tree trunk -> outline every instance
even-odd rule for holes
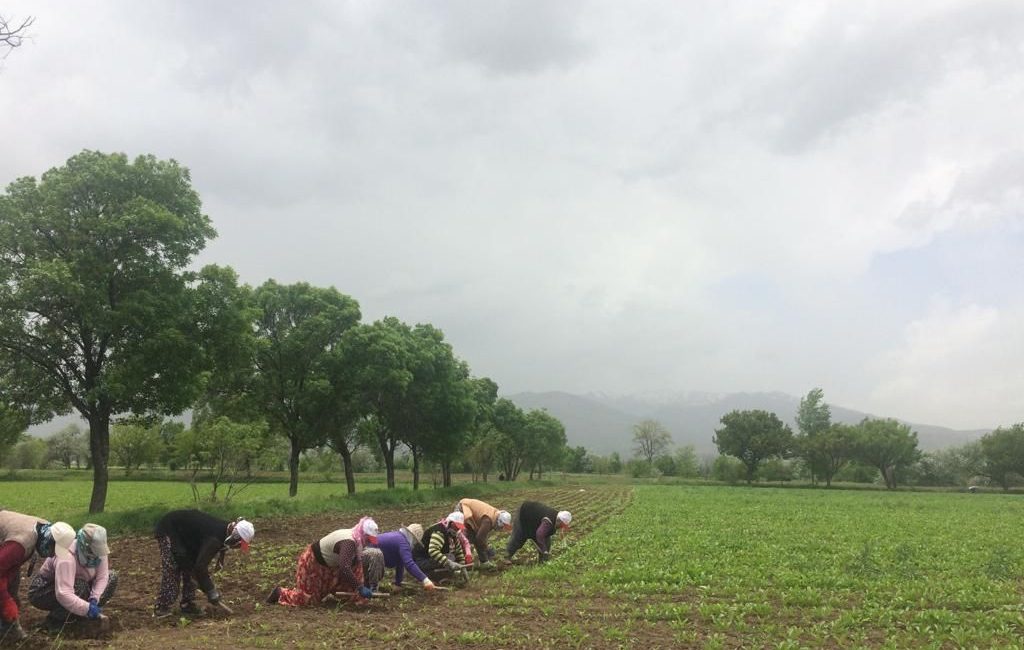
[[[382,458],[385,464],[387,487],[389,489],[395,489],[394,447],[389,443],[389,435],[385,432],[378,432],[377,435],[378,444],[381,451]]]
[[[109,414],[99,414],[88,417],[90,429],[90,448],[94,475],[92,492],[89,509],[90,514],[95,513],[100,513],[104,511],[107,492],[109,470],[108,466],[109,458]]]
[[[295,497],[297,493],[299,466],[299,458],[301,449],[297,438],[291,437],[290,442],[289,471],[290,476],[289,491],[289,497]]]
[[[442,487],[451,487],[452,483],[451,478],[451,460],[445,460],[441,462],[442,470]]]
[[[418,491],[419,485],[420,472],[419,469],[419,454],[416,448],[414,446],[412,449],[413,461],[413,489]]]
[[[348,494],[354,494],[356,491],[354,477],[354,473],[352,461],[351,452],[347,447],[343,446],[339,451],[339,455],[341,456],[346,482]]]

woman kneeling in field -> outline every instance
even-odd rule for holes
[[[385,567],[395,569],[394,583],[395,587],[401,587],[406,569],[417,580],[421,582],[426,591],[435,591],[435,585],[423,572],[413,559],[413,549],[422,548],[423,527],[416,523],[401,527],[399,530],[385,533],[380,535],[376,545],[382,553]]]
[[[100,612],[117,588],[117,573],[109,570],[107,536],[106,529],[95,524],[88,523],[76,533],[69,524],[58,522],[50,528],[55,542],[55,556],[47,559],[33,578],[28,591],[29,602],[35,607],[49,612],[44,623],[48,631],[59,631],[66,624],[86,619],[99,622],[97,632],[109,630],[109,619]]]
[[[424,532],[420,546],[414,549],[414,559],[424,573],[447,570],[453,573],[459,571],[463,565],[472,563],[472,556],[468,541],[463,533],[465,526],[465,518],[462,513],[456,511],[427,528]]]
[[[512,534],[506,548],[509,561],[528,540],[532,540],[538,549],[540,562],[544,562],[550,558],[550,539],[560,528],[568,530],[572,519],[570,511],[557,511],[539,502],[527,501],[520,506],[518,516],[515,521]]]
[[[338,529],[311,544],[299,555],[294,588],[275,587],[267,599],[268,603],[295,606],[319,603],[323,598],[340,590],[355,592],[364,601],[372,595],[373,591],[367,584],[367,579],[379,580],[381,576],[365,576],[362,558],[365,545],[377,543],[379,528],[371,517],[364,517],[352,528]]]

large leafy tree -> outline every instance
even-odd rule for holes
[[[811,468],[814,476],[825,481],[826,487],[830,487],[834,477],[851,459],[855,451],[856,429],[849,425],[837,423],[831,425],[826,429],[812,435],[798,436],[796,440],[796,447]]]
[[[90,512],[101,512],[106,502],[111,415],[122,413],[176,415],[192,404],[199,393],[215,352],[210,335],[236,336],[240,331],[218,325],[232,310],[206,311],[197,299],[197,290],[211,274],[230,284],[233,273],[212,271],[195,275],[186,268],[215,233],[207,216],[201,213],[199,196],[191,187],[188,171],[174,162],[143,155],[131,161],[124,155],[85,151],[37,179],[26,177],[11,183],[0,200],[0,388],[8,396],[14,395],[30,412],[35,423],[75,409],[89,422],[89,442],[94,474]]]
[[[337,424],[339,401],[332,375],[336,368],[334,355],[339,352],[343,334],[357,324],[360,318],[358,302],[334,289],[315,287],[303,282],[286,286],[270,280],[254,290],[254,298],[257,314],[255,325],[255,374],[252,381],[252,393],[271,431],[284,436],[289,441],[289,496],[297,495],[300,453],[304,450],[324,444],[328,431]]]
[[[533,409],[526,414],[525,430],[528,442],[526,460],[530,468],[530,479],[536,473],[538,479],[543,478],[543,471],[545,467],[556,467],[561,463],[567,440],[564,425],[558,419],[541,409]]]
[[[854,439],[853,454],[856,459],[878,469],[888,489],[895,489],[897,482],[897,472],[914,464],[920,457],[917,435],[909,426],[893,419],[877,419],[865,418],[857,427]]]
[[[760,463],[768,458],[785,456],[791,450],[793,443],[792,431],[773,413],[761,410],[735,410],[721,417],[722,428],[717,430],[713,439],[721,454],[734,456],[742,462],[746,471],[745,477],[748,484],[753,481]]]
[[[983,473],[1007,491],[1011,484],[1024,478],[1024,423],[1019,423],[1007,428],[1000,427],[982,437],[980,442],[984,460],[984,466]]]
[[[395,451],[402,441],[402,426],[409,411],[407,400],[408,389],[413,380],[416,352],[410,327],[395,317],[387,317],[373,323],[356,326],[346,333],[342,344],[343,356],[349,374],[348,381],[358,412],[366,419],[364,429],[379,449],[385,468],[388,489],[395,487]]]
[[[635,456],[643,458],[648,464],[652,464],[656,458],[666,453],[672,443],[671,433],[658,421],[653,419],[645,419],[633,426],[633,440]]]

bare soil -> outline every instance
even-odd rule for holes
[[[155,541],[145,535],[112,539],[111,566],[120,573],[119,590],[103,612],[111,617],[113,632],[101,639],[79,638],[83,630],[67,629],[60,635],[48,634],[37,627],[45,613],[24,606],[22,624],[31,633],[28,640],[12,647],[25,648],[248,648],[258,647],[443,648],[462,645],[478,648],[539,647],[570,647],[572,635],[566,636],[564,627],[576,625],[591,630],[581,647],[672,647],[672,630],[645,625],[642,639],[605,640],[591,628],[611,622],[628,628],[629,613],[620,601],[574,597],[572,584],[566,584],[564,595],[538,606],[535,600],[521,606],[495,605],[507,591],[506,582],[498,577],[538,561],[534,547],[528,543],[517,555],[514,562],[494,571],[474,573],[469,584],[429,595],[407,577],[405,590],[364,606],[330,601],[318,606],[294,608],[265,604],[265,598],[274,585],[290,586],[294,579],[295,560],[303,547],[331,530],[353,525],[357,519],[345,514],[344,519],[327,514],[256,521],[257,537],[249,555],[229,551],[226,569],[213,577],[234,613],[231,617],[209,615],[195,620],[176,616],[157,620],[151,614],[159,578],[159,560]],[[513,512],[521,501],[533,498],[574,512],[574,528],[560,543],[572,543],[626,507],[632,495],[629,486],[575,486],[522,490],[506,494],[494,503]],[[385,531],[413,522],[428,525],[448,512],[442,505],[409,509],[380,509],[371,513]],[[502,557],[506,535],[494,534],[491,541]],[[392,576],[389,570],[384,582],[390,583]]]

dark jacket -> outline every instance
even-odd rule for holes
[[[539,502],[531,501],[526,501],[520,506],[517,520],[515,526],[524,532],[528,537],[533,538],[544,519],[548,519],[551,524],[550,531],[546,536],[549,539],[556,531],[557,511]]]
[[[172,511],[163,516],[156,524],[154,531],[156,537],[169,537],[171,544],[172,558],[179,569],[192,571],[201,589],[207,594],[215,588],[209,572],[209,564],[223,548],[229,522],[194,509]]]

